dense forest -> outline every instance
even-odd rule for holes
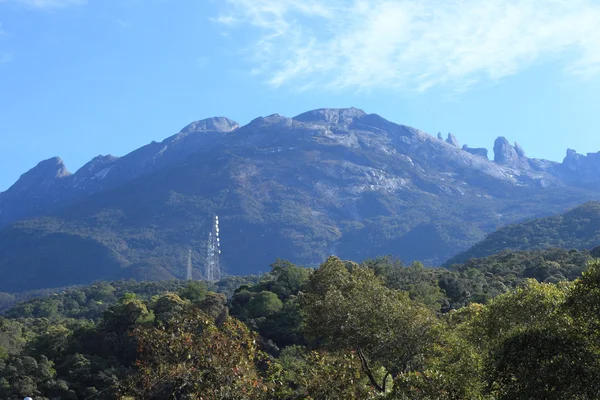
[[[508,252],[443,268],[426,268],[419,262],[408,265],[386,256],[358,264],[331,256],[317,269],[308,269],[278,259],[262,277],[234,277],[210,286],[202,282],[104,282],[22,302],[5,311],[0,319],[0,399],[21,399],[26,396],[38,399],[291,399],[596,399],[600,388],[600,263],[598,252],[555,250]]]
[[[574,249],[592,249],[600,243],[600,201],[591,201],[562,214],[530,220],[517,224],[506,226],[490,234],[483,240],[468,250],[454,257],[445,264],[459,263],[471,258],[480,258],[495,254],[504,250],[523,250],[546,249],[554,247]]]

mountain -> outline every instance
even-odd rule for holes
[[[59,159],[42,162],[0,197],[0,249],[0,292],[88,283],[95,280],[127,278],[164,279],[185,277],[188,249],[193,249],[194,276],[201,276],[207,237],[214,214],[219,214],[221,225],[222,263],[229,274],[259,273],[279,256],[304,265],[316,265],[332,253],[355,261],[390,253],[407,260],[421,260],[430,265],[438,264],[476,243],[501,226],[528,218],[560,212],[590,200],[600,200],[600,174],[593,175],[594,156],[570,156],[562,163],[527,158],[523,149],[499,137],[494,147],[494,160],[487,159],[487,149],[461,148],[454,134],[442,140],[420,131],[353,108],[313,110],[293,118],[274,115],[258,118],[243,127],[225,117],[196,121],[161,143],[152,143],[120,158],[109,156],[96,158],[72,175]]]
[[[16,220],[42,215],[62,208],[92,194],[111,189],[140,177],[185,160],[189,156],[200,151],[208,151],[219,142],[221,136],[238,128],[238,124],[226,118],[218,117],[195,122],[187,126],[178,133],[159,143],[153,142],[121,158],[109,155],[96,157],[73,174],[69,172],[61,159],[57,157],[41,162],[34,168],[25,174],[10,188],[5,192],[0,194],[0,227]]]
[[[565,213],[549,217],[536,219],[502,228],[488,236],[470,249],[452,258],[447,264],[461,263],[469,259],[489,256],[505,250],[536,250],[557,247],[569,249],[592,249],[599,248],[595,251],[600,253],[600,206],[600,202],[589,202]]]

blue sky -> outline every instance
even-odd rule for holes
[[[529,156],[561,161],[568,147],[583,153],[600,151],[600,1],[591,0],[327,0],[0,0],[0,191],[9,187],[20,175],[44,159],[60,155],[73,173],[96,154],[122,155],[153,140],[159,141],[177,132],[189,122],[211,116],[226,116],[244,124],[256,117],[277,113],[290,117],[314,108],[354,106],[429,132],[454,133],[462,144],[491,149],[497,135],[522,144]]]

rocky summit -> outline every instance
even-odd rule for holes
[[[418,260],[437,265],[474,244],[499,227],[519,220],[560,212],[584,202],[600,199],[600,153],[583,156],[570,150],[563,163],[528,158],[520,146],[500,137],[494,145],[494,160],[489,160],[487,149],[461,148],[456,135],[435,137],[414,128],[390,122],[380,116],[353,109],[316,109],[291,118],[278,115],[256,118],[244,127],[222,116],[193,122],[165,141],[151,143],[122,157],[99,156],[71,175],[58,157],[39,164],[0,196],[0,272],[5,278],[0,284],[0,291],[84,283],[99,279],[126,278],[161,279],[183,277],[189,248],[193,250],[193,264],[198,277],[203,268],[207,237],[214,214],[218,214],[221,222],[222,263],[230,274],[259,272],[280,256],[305,265],[315,265],[331,254],[355,260],[391,254],[408,261]]]
[[[598,181],[598,177],[600,174],[600,152],[594,153],[589,153],[585,155],[578,154],[575,150],[569,149],[567,151],[567,155],[563,163],[564,168],[569,172],[569,176],[571,180],[594,183]]]

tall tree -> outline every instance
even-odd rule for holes
[[[373,270],[353,263],[345,263],[335,257],[331,257],[312,275],[306,291],[301,297],[302,310],[305,318],[304,326],[306,334],[316,343],[334,351],[355,351],[360,360],[363,372],[368,376],[372,384],[378,391],[385,392],[389,376],[394,377],[420,367],[424,359],[424,351],[433,341],[433,328],[437,321],[435,315],[426,307],[411,300],[406,293],[386,288],[381,280],[375,276]],[[375,371],[382,367],[386,373],[383,379],[377,381]]]
[[[167,399],[176,398],[211,400],[251,400],[264,398],[268,393],[268,387],[260,375],[256,366],[261,356],[256,344],[255,336],[240,322],[228,316],[218,327],[210,316],[195,306],[179,303],[171,293],[169,301],[159,301],[163,310],[169,318],[157,321],[152,327],[137,327],[133,333],[138,342],[138,374],[132,378],[127,390],[143,398]],[[172,304],[175,310],[165,310],[166,303]]]

